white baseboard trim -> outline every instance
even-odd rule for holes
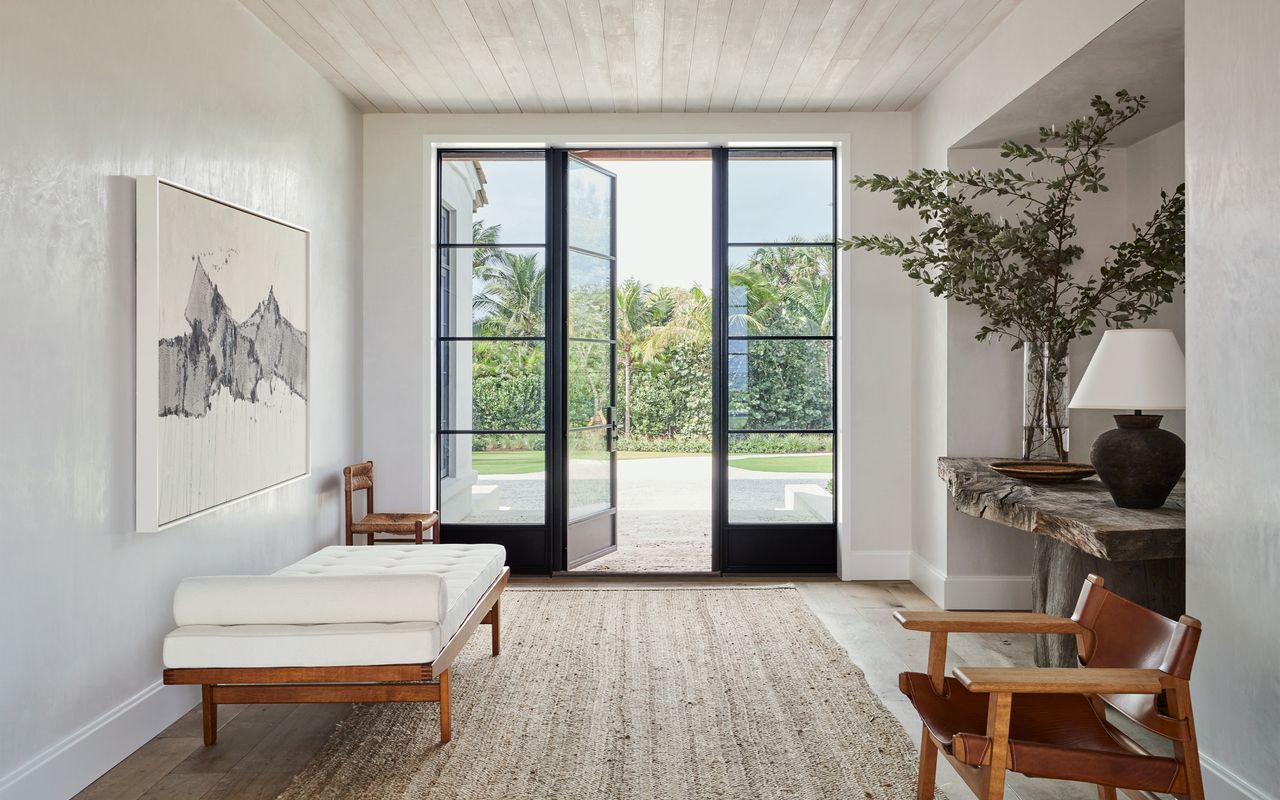
[[[1220,763],[1212,757],[1201,752],[1201,759],[1206,796],[1218,800],[1278,800],[1279,796],[1267,793],[1262,789],[1251,783]]]
[[[925,594],[942,608],[950,610],[1026,610],[1031,608],[1033,578],[1029,576],[1002,576],[996,575],[974,576],[967,575],[961,576],[949,575],[917,554],[912,552],[909,565],[911,581]]]
[[[1033,576],[959,576],[949,575],[946,580],[944,609],[953,610],[1008,610],[1023,611],[1032,609]]]
[[[853,550],[841,564],[840,575],[842,580],[850,581],[855,580],[873,581],[906,580],[910,579],[910,566],[911,552],[906,550],[898,551],[872,550]]]
[[[0,779],[0,800],[29,800],[33,798],[59,799],[72,797],[148,741],[193,707],[200,700],[195,686],[166,686],[158,681],[48,748]]]
[[[912,553],[910,563],[910,581],[940,607],[945,607],[946,574],[917,553]]]

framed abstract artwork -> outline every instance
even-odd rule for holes
[[[137,177],[137,307],[136,528],[141,531],[159,530],[309,475],[309,231],[152,176]]]

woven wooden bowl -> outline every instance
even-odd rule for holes
[[[988,467],[1005,476],[1027,481],[1046,483],[1062,483],[1079,481],[1094,475],[1096,470],[1090,465],[1086,464],[1045,461],[993,461]]]

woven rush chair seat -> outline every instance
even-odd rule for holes
[[[369,514],[351,524],[351,532],[364,534],[377,533],[406,534],[411,535],[415,533],[416,523],[421,522],[423,528],[429,528],[433,526],[439,517],[435,512],[419,513],[394,513],[378,512]]]
[[[403,544],[407,541],[401,537],[412,536],[413,544],[440,543],[440,517],[438,511],[414,512],[375,512],[374,499],[374,465],[371,460],[363,463],[348,466],[343,469],[345,504],[345,544],[352,547],[356,535],[365,535],[365,544]],[[365,492],[365,515],[358,520],[354,519],[354,495],[358,492]],[[392,538],[378,538],[378,534],[389,534]]]

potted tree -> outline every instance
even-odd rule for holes
[[[1133,226],[1132,238],[1113,245],[1101,264],[1081,264],[1084,251],[1077,241],[1076,208],[1084,195],[1108,191],[1103,163],[1113,132],[1147,107],[1146,98],[1121,90],[1111,102],[1098,95],[1091,100],[1092,113],[1059,127],[1041,127],[1038,145],[1004,142],[999,151],[1012,165],[992,171],[912,170],[905,177],[859,176],[851,181],[856,188],[891,192],[898,208],[915,210],[925,225],[923,232],[905,239],[894,235],[855,236],[841,242],[843,249],[861,249],[899,258],[904,273],[937,295],[977,307],[985,319],[975,338],[1005,338],[1024,353],[1023,459],[1067,460],[1068,346],[1073,339],[1090,334],[1100,321],[1110,327],[1127,327],[1150,318],[1184,281],[1184,185],[1161,195],[1161,205],[1146,224]],[[1003,217],[975,207],[975,200],[988,197],[1002,200],[1009,210]]]

